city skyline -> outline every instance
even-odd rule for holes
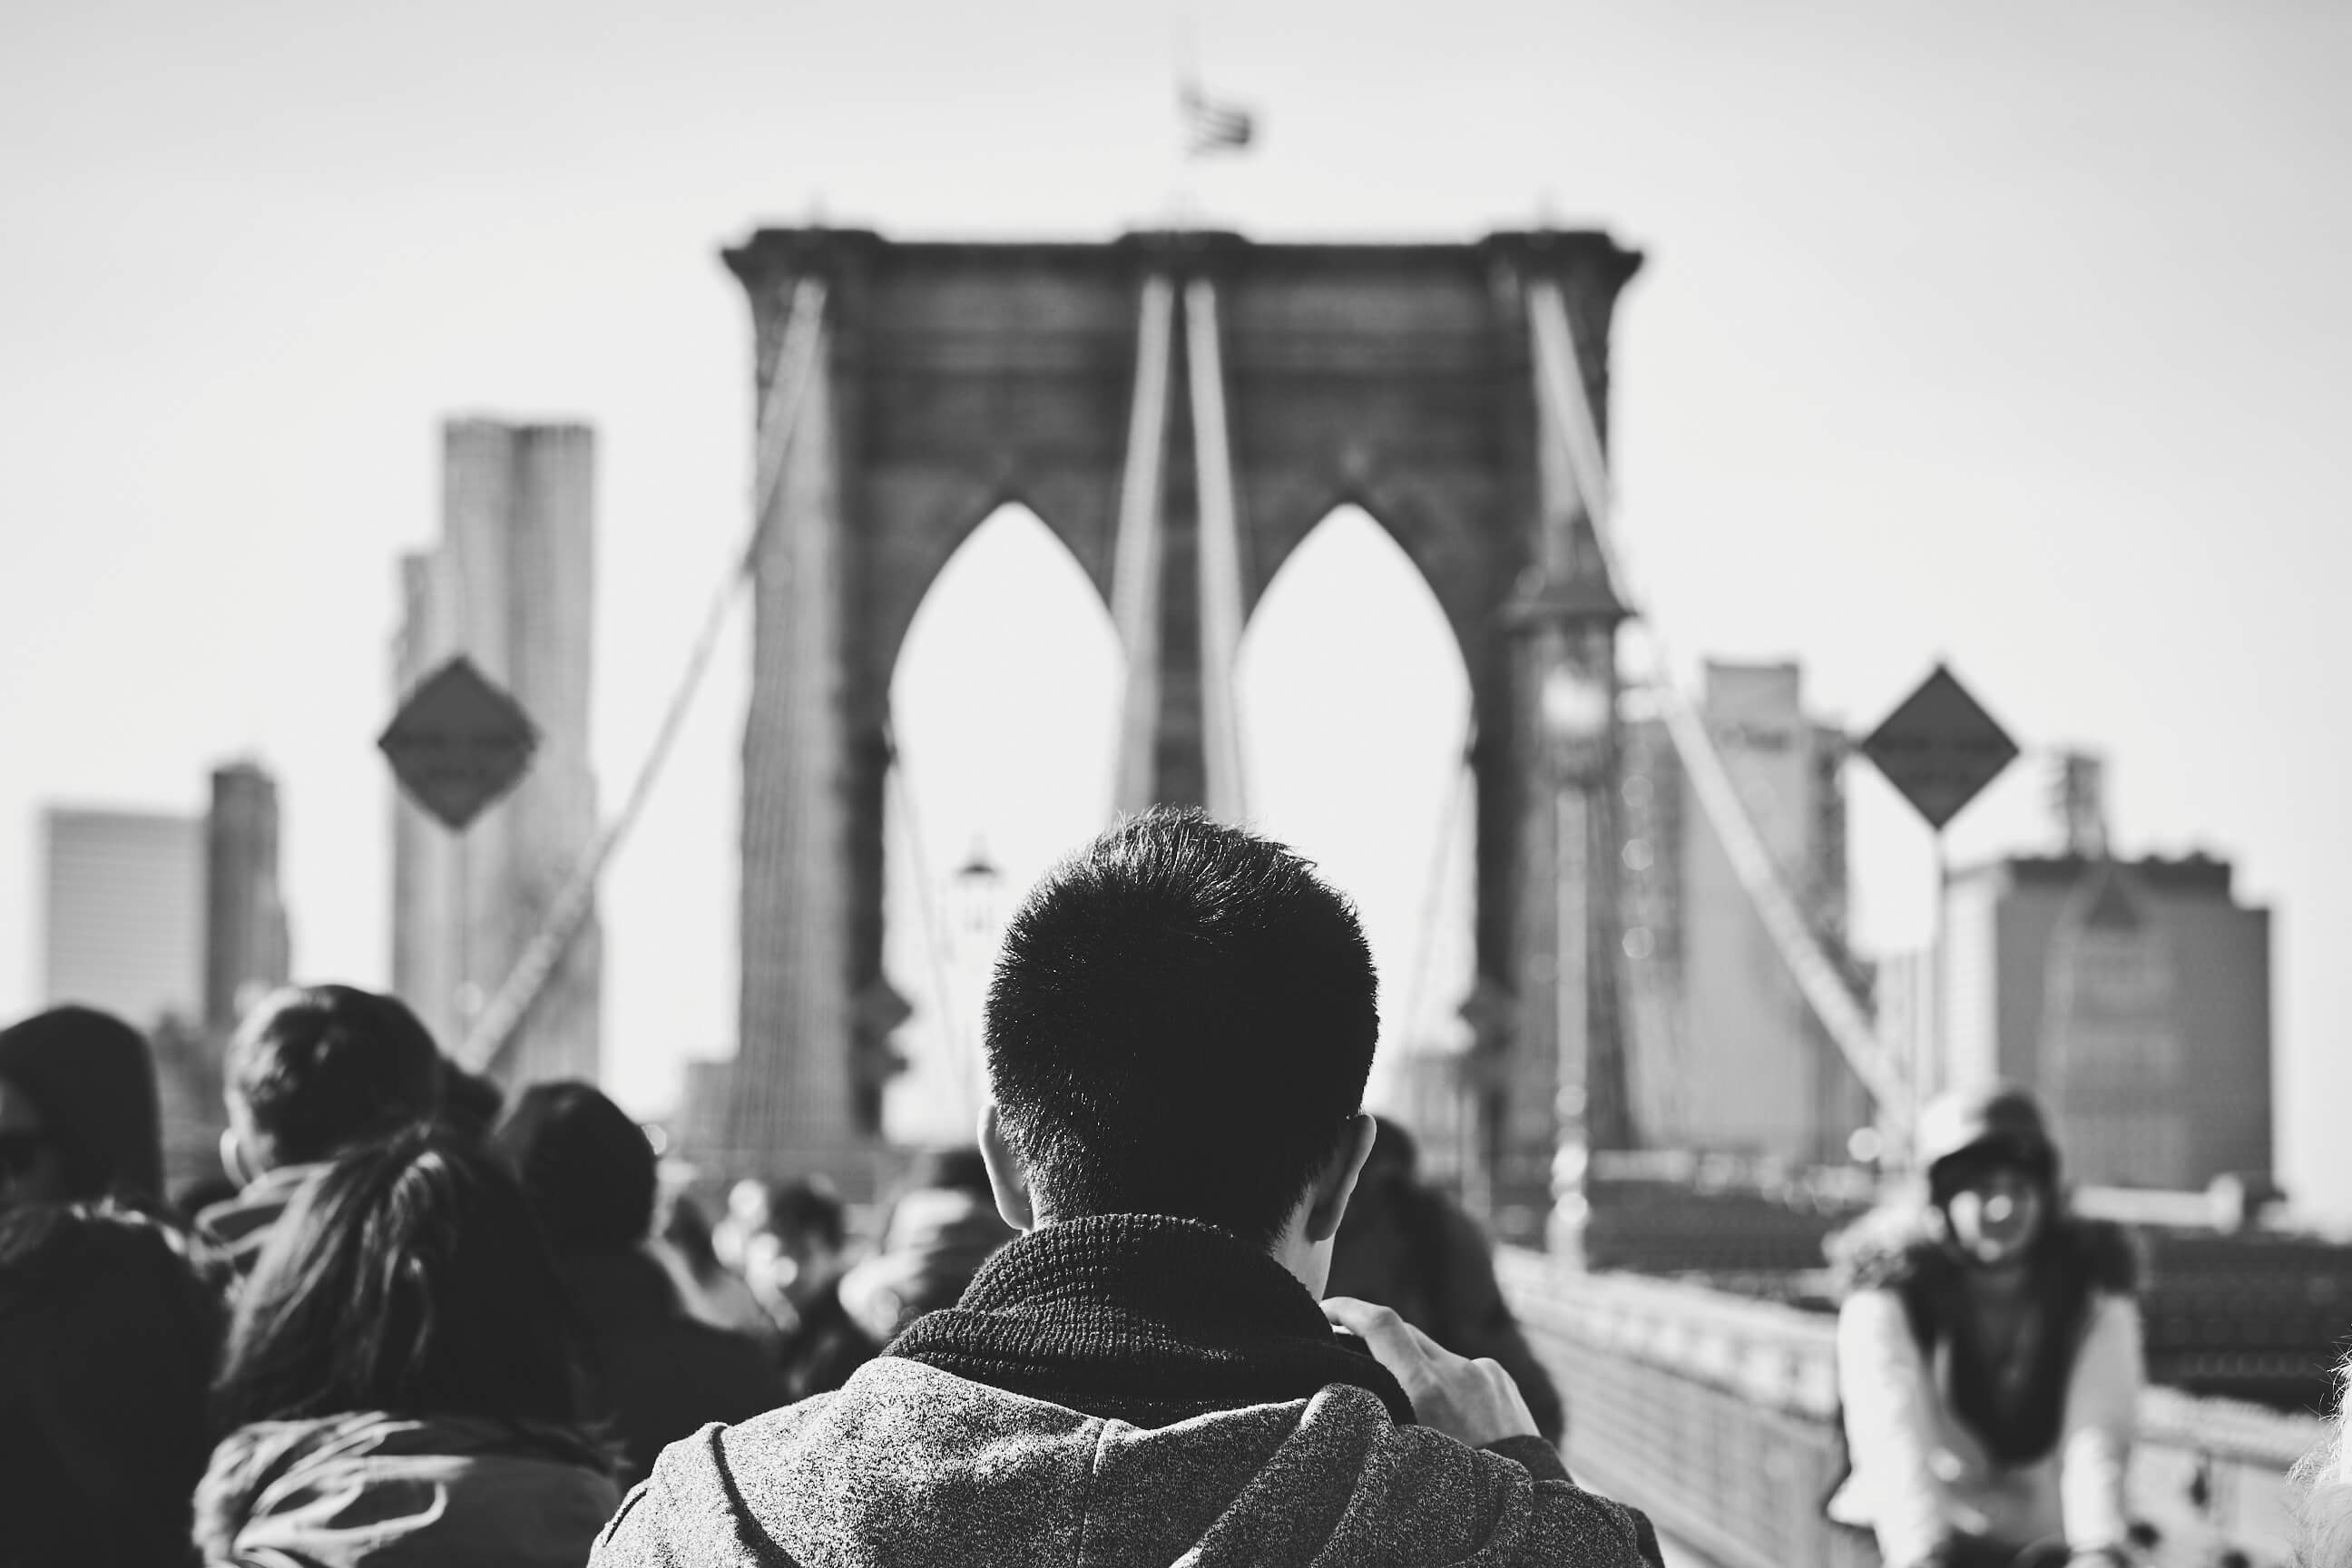
[[[1097,238],[1186,209],[1255,236],[1475,236],[1546,213],[1609,228],[1651,258],[1620,312],[1613,434],[1631,586],[1681,659],[1801,657],[1817,706],[1863,732],[1943,657],[2032,752],[1952,829],[1958,863],[2043,845],[2042,759],[2087,741],[2111,757],[2118,854],[2209,847],[2236,861],[2247,897],[2276,909],[2282,1173],[2292,1190],[2352,1208],[2352,1164],[2326,1112],[2347,1097],[2352,857],[2330,796],[2346,756],[2333,687],[2352,654],[2324,595],[2352,566],[2342,508],[2352,309],[2331,281],[2352,217],[2331,157],[2352,129],[2326,68],[2352,41],[2352,21],[2312,8],[1994,7],[1935,18],[1822,5],[1767,20],[1729,6],[1463,13],[1461,74],[1431,75],[1424,20],[1382,6],[1203,11],[1210,79],[1264,110],[1263,151],[1181,176],[1171,171],[1164,28],[1057,5],[941,16],[918,48],[879,20],[699,7],[682,21],[517,5],[466,20],[468,50],[443,47],[457,13],[315,28],[257,7],[199,21],[133,5],[14,22],[0,74],[1,153],[34,241],[5,260],[0,414],[24,444],[0,487],[13,563],[0,594],[0,1015],[30,1007],[36,803],[113,798],[193,811],[200,759],[258,752],[284,784],[284,861],[306,976],[388,979],[381,652],[395,617],[388,562],[433,529],[433,433],[446,415],[481,407],[590,419],[604,434],[594,762],[609,790],[634,771],[706,597],[742,537],[750,433],[748,327],[714,252],[762,221],[823,211],[904,237],[1034,232]],[[731,1033],[731,782],[747,664],[738,627],[660,795],[607,889],[611,1032],[638,1103],[676,1058]],[[1917,945],[1933,900],[1930,842],[1881,782],[1853,773],[1856,936],[1878,952]],[[1354,879],[1422,885],[1438,799],[1391,805],[1415,865]],[[1330,618],[1331,668],[1369,668],[1382,631]],[[1391,719],[1339,675],[1329,689],[1360,730]],[[1431,698],[1413,745],[1442,752],[1445,708]],[[964,847],[966,823],[925,824],[935,855]],[[358,54],[383,68],[347,92]]]

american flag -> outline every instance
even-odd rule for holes
[[[1180,88],[1179,102],[1187,138],[1187,154],[1191,156],[1247,149],[1253,141],[1255,127],[1253,113],[1236,105],[1210,99],[1196,84],[1187,83]]]

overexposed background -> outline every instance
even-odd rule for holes
[[[714,251],[762,221],[868,224],[891,235],[1102,237],[1168,217],[1180,177],[1200,216],[1259,237],[1465,238],[1538,221],[1603,226],[1650,257],[1618,314],[1615,422],[1623,536],[1649,609],[1680,658],[1800,656],[1815,705],[1864,730],[1943,656],[2030,747],[2082,742],[2109,754],[2118,847],[2231,856],[2246,895],[2275,905],[2283,1174],[2302,1197],[2352,1210],[2352,1145],[2335,1126],[2352,1089],[2352,837],[2344,826],[2352,476],[2352,187],[2341,172],[2352,138],[2352,11],[2326,4],[1785,5],[1236,0],[1160,6],[420,1],[398,8],[92,0],[0,19],[0,1017],[37,1001],[37,807],[54,799],[195,808],[210,763],[250,752],[279,774],[299,972],[382,984],[388,972],[387,780],[372,742],[387,716],[395,554],[436,532],[438,420],[453,412],[590,419],[600,439],[596,755],[610,804],[642,754],[702,604],[743,529],[750,422],[746,310]],[[1342,517],[1272,594],[1245,657],[1257,807],[1361,898],[1388,976],[1391,1035],[1438,1026],[1456,957],[1416,952],[1433,866],[1462,698],[1433,608],[1370,531]],[[893,829],[893,970],[919,1003],[970,984],[971,953],[925,954],[909,908],[909,815],[935,874],[982,838],[1015,882],[1098,818],[1113,646],[1066,561],[1013,517],[957,562],[909,640],[898,687],[911,805]],[[632,1105],[659,1106],[686,1053],[723,1054],[733,1025],[734,771],[744,685],[739,638],[606,895],[608,1074]],[[1881,950],[1925,939],[1930,843],[1874,774],[1851,783],[1860,936]],[[1261,111],[1259,149],[1179,176],[1171,62],[1189,34],[1211,87]],[[1957,859],[2047,846],[2038,768],[2021,765],[1955,826]],[[928,1021],[898,1115],[951,1104],[956,1079]]]

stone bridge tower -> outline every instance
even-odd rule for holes
[[[900,642],[930,582],[970,531],[1004,502],[1024,503],[1066,544],[1105,597],[1129,654],[1117,804],[1194,803],[1228,816],[1241,810],[1231,665],[1248,614],[1293,547],[1336,506],[1357,503],[1397,541],[1444,607],[1469,673],[1476,723],[1475,935],[1483,1049],[1504,1067],[1492,1092],[1504,1181],[1545,1187],[1556,1041],[1550,787],[1536,740],[1538,671],[1506,608],[1529,578],[1564,570],[1581,505],[1539,418],[1530,323],[1542,307],[1565,314],[1591,407],[1606,410],[1608,329],[1615,298],[1640,261],[1599,232],[1499,233],[1474,244],[1255,244],[1223,232],[1137,233],[1110,243],[897,243],[863,230],[764,229],[725,255],[752,305],[761,406],[772,406],[793,320],[808,319],[814,367],[769,504],[755,564],[754,681],[744,745],[740,1051],[727,1116],[730,1157],[771,1170],[827,1167],[856,1186],[870,1167],[886,1037],[904,1014],[883,973],[883,816],[890,676]]]

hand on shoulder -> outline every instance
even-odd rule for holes
[[[1469,1359],[1452,1353],[1386,1307],[1348,1297],[1332,1297],[1320,1303],[1328,1321],[1361,1337],[1376,1360],[1398,1379],[1421,1424],[1476,1448],[1513,1436],[1539,1436],[1538,1426],[1516,1384],[1499,1363],[1489,1358]]]

